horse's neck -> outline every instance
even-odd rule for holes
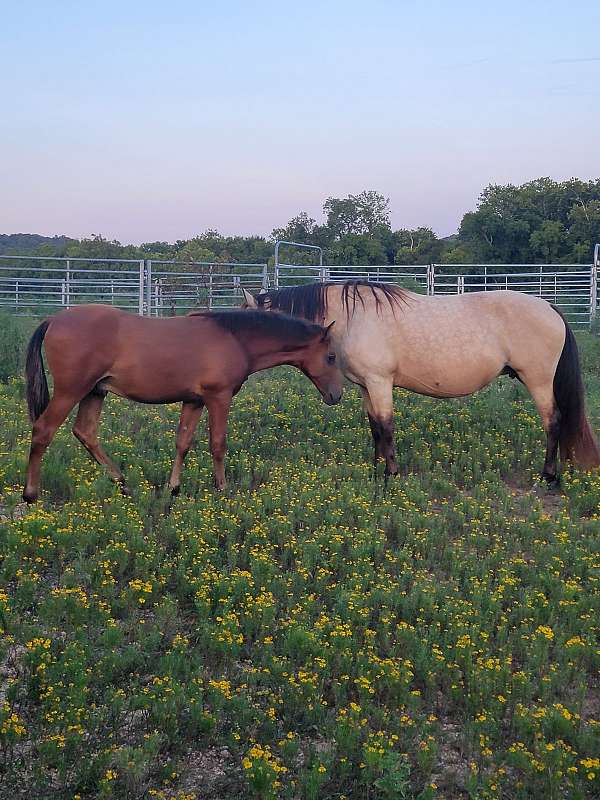
[[[257,341],[249,342],[243,342],[242,345],[245,349],[249,360],[250,369],[250,373],[259,371],[284,364],[293,363],[293,358],[294,352],[286,348],[288,344],[269,337],[264,337]],[[298,344],[298,349],[302,346]]]
[[[325,314],[323,320],[315,320],[320,324],[326,327],[335,321],[334,328],[331,330],[337,339],[345,332],[348,326],[349,320],[347,312],[342,303],[342,293],[343,285],[332,285],[327,288],[325,304]]]

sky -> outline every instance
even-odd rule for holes
[[[375,189],[390,198],[393,228],[428,226],[444,237],[456,231],[464,212],[475,209],[479,193],[490,183],[520,183],[542,176],[600,178],[600,2],[596,0],[502,2],[373,0],[279,2],[187,1],[0,2],[0,233],[29,232],[83,237],[96,233],[128,243],[189,238],[211,227],[225,234],[268,234],[303,210],[321,222],[324,199]]]

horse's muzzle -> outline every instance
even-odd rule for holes
[[[337,392],[329,392],[322,395],[324,403],[330,406],[335,405],[341,401],[343,392],[339,391]]]

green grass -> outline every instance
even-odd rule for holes
[[[402,474],[387,485],[373,480],[368,429],[355,389],[333,410],[322,405],[314,388],[296,372],[279,369],[249,382],[233,403],[227,463],[229,490],[215,494],[204,426],[186,463],[181,496],[172,504],[164,489],[173,456],[177,408],[146,408],[110,398],[103,416],[102,440],[125,472],[134,497],[122,498],[64,426],[46,455],[41,504],[23,514],[20,497],[29,436],[20,378],[0,386],[1,588],[0,797],[73,798],[370,798],[511,798],[594,798],[600,791],[600,689],[599,684],[600,474],[566,474],[563,494],[538,494],[531,489],[543,460],[543,435],[529,398],[507,378],[469,400],[441,402],[398,391],[396,398],[397,445]],[[600,428],[600,345],[596,338],[581,336],[592,420]]]

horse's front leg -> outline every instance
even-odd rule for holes
[[[227,423],[232,397],[232,392],[223,392],[204,397],[209,417],[209,446],[213,461],[214,477],[214,487],[220,490],[225,488],[224,458],[226,451],[226,437]]]
[[[385,459],[385,454],[382,442],[382,432],[380,424],[374,415],[374,412],[371,405],[369,395],[367,391],[364,387],[360,387],[363,395],[363,404],[368,417],[369,425],[371,430],[374,446],[374,465],[375,467],[380,459]]]
[[[194,434],[204,406],[202,400],[195,403],[183,403],[178,427],[176,443],[176,455],[168,485],[173,495],[179,494],[180,488],[180,480],[181,472],[185,458],[191,446]]]
[[[386,381],[369,382],[363,391],[363,395],[375,444],[375,459],[385,459],[385,477],[399,473],[396,458],[394,436],[393,398],[393,383]]]

